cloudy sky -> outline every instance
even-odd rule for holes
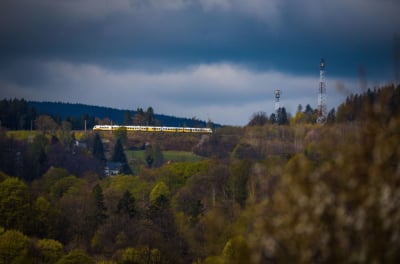
[[[146,108],[151,105],[157,113],[211,120],[222,124],[245,125],[254,112],[263,111],[269,114],[274,111],[274,89],[282,90],[281,103],[290,113],[295,114],[298,104],[316,106],[319,77],[319,61],[322,56],[326,61],[327,103],[329,109],[337,106],[351,92],[360,92],[360,83],[366,81],[369,87],[394,81],[393,53],[395,36],[400,34],[400,0],[169,0],[0,0],[0,97],[5,98],[24,98],[30,100],[81,103],[127,109]]]

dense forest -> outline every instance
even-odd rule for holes
[[[134,124],[150,125],[156,120],[158,124],[168,126],[179,126],[200,127],[204,127],[208,124],[204,121],[199,120],[195,118],[189,118],[177,117],[154,113],[152,106],[146,109],[139,108],[134,111],[132,110],[124,110],[106,107],[95,106],[57,102],[28,102],[29,106],[34,108],[40,114],[45,114],[56,117],[60,120],[64,120],[75,119],[75,122],[71,122],[73,129],[84,129],[84,120],[90,121],[90,129],[95,123],[95,119],[104,120],[102,121],[121,125],[124,124]],[[143,115],[146,114],[154,114],[154,120],[149,120],[149,122],[145,122],[142,119],[139,123],[138,120],[126,119],[130,117],[133,118],[138,115]]]
[[[332,110],[326,124],[315,124],[317,112],[309,106],[299,106],[296,114],[292,117],[282,109],[278,117],[261,112],[254,113],[246,127],[219,127],[212,135],[128,133],[124,130],[98,133],[74,131],[65,119],[60,123],[49,115],[39,115],[28,108],[35,115],[37,130],[30,131],[30,117],[20,117],[21,124],[1,130],[0,143],[0,263],[272,263],[396,263],[400,261],[400,116],[400,86],[388,85],[357,95],[351,95],[336,110]],[[196,155],[196,160],[181,161],[167,160],[172,150]],[[104,169],[110,161],[124,165],[118,175],[106,177]],[[2,114],[2,120],[9,120],[7,114]],[[11,131],[22,128],[29,131]]]
[[[23,99],[4,99],[0,101],[0,126],[12,130],[35,130],[40,128],[36,126],[38,116],[50,116],[58,126],[67,125],[73,130],[79,130],[90,129],[97,124],[134,125],[159,125],[185,127],[202,127],[211,126],[218,127],[221,125],[196,119],[195,117],[191,118],[186,118],[170,116],[155,113],[153,108],[149,107],[145,110],[139,107],[136,111],[126,110],[122,110],[105,107],[56,102],[30,102]]]

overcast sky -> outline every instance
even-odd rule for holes
[[[80,103],[135,110],[152,106],[156,113],[186,117],[192,117],[232,125],[245,125],[254,112],[264,111],[270,114],[274,111],[274,89],[282,90],[281,106],[285,106],[288,112],[295,114],[298,104],[316,106],[319,77],[319,61],[322,56],[326,62],[327,102],[328,110],[338,106],[350,92],[360,92],[360,79],[366,80],[369,88],[394,81],[393,58],[394,36],[400,34],[400,0],[180,0],[0,0],[0,89],[2,98],[24,98],[28,100]]]

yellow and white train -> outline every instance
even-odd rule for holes
[[[177,127],[155,126],[129,126],[109,125],[95,125],[92,130],[105,131],[113,131],[122,128],[126,129],[127,131],[138,132],[164,132],[185,133],[208,133],[208,134],[212,133],[212,129],[210,128],[204,128],[182,127]]]

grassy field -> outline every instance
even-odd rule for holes
[[[197,155],[192,152],[188,151],[163,151],[164,159],[165,161],[184,162],[193,162],[200,161],[204,158]],[[38,131],[20,130],[18,131],[7,131],[6,134],[7,137],[12,137],[18,140],[22,140],[33,139],[37,135],[43,132]],[[126,151],[126,154],[128,161],[136,160],[140,164],[145,162],[144,154],[145,156],[145,151]],[[73,131],[76,139],[84,138],[86,132],[82,131]]]
[[[194,162],[202,160],[203,158],[191,152],[181,151],[163,151],[164,159],[165,161],[184,162]],[[136,159],[137,160],[144,160],[145,151],[126,151],[126,155],[128,160]]]
[[[34,137],[40,132],[35,131],[25,130],[11,131],[11,130],[6,132],[7,137],[12,137],[18,140],[27,140],[30,136]]]
[[[18,140],[27,140],[30,136],[34,137],[43,132],[36,130],[31,131],[29,130],[10,130],[6,132],[6,134],[8,137],[12,137]],[[81,139],[85,136],[85,132],[83,131],[70,131],[74,133],[75,137],[77,140]],[[48,136],[52,134],[50,133],[46,135]]]

